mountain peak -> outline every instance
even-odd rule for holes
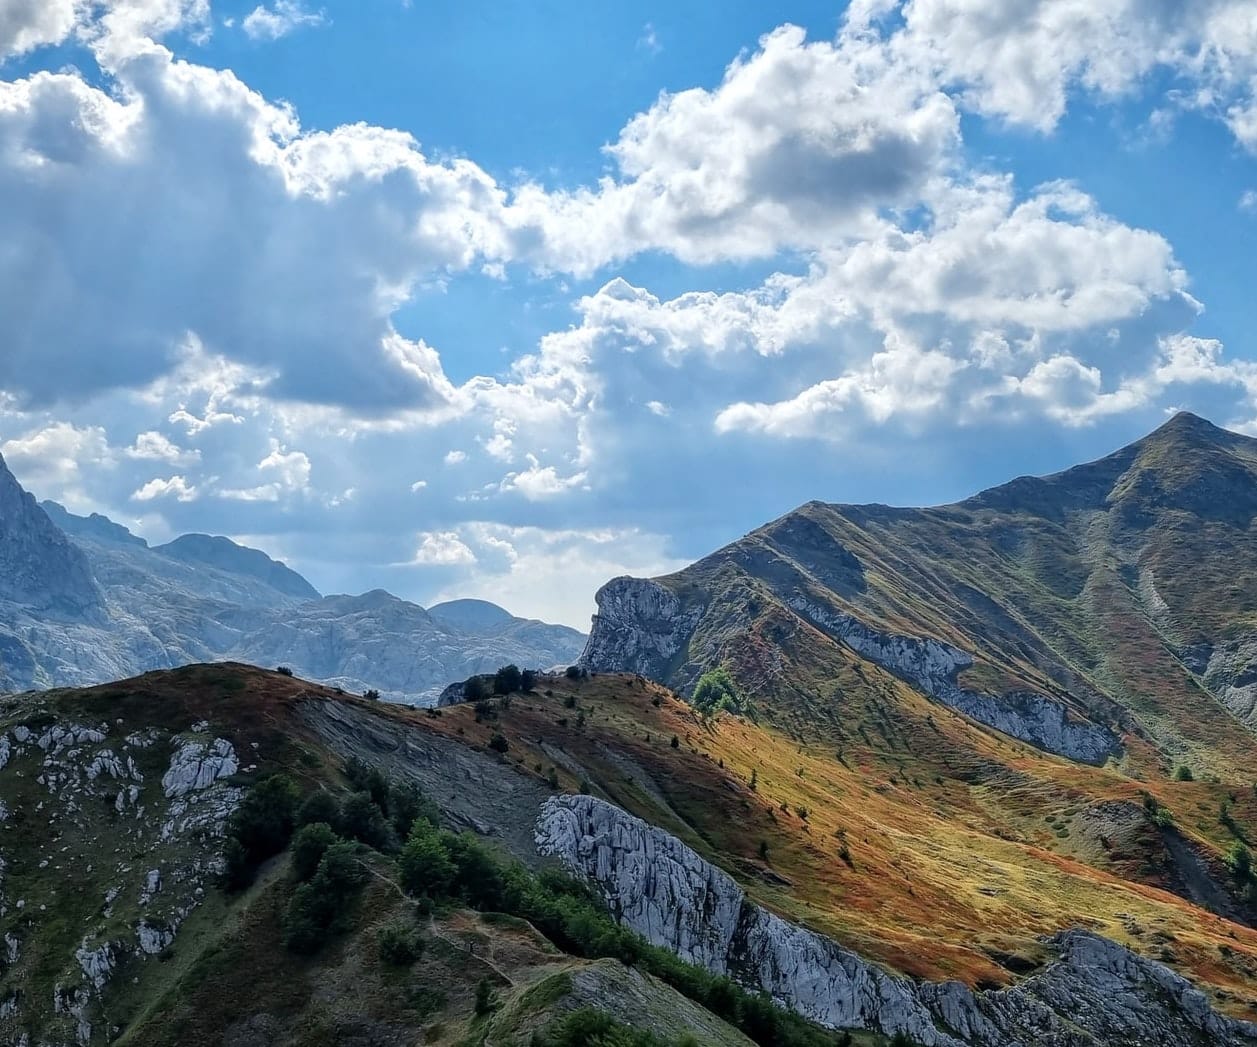
[[[155,551],[187,563],[200,563],[256,578],[282,593],[304,600],[316,600],[321,596],[304,577],[261,551],[240,545],[225,537],[194,533],[182,535],[166,545],[157,547]]]
[[[103,611],[103,598],[84,555],[51,520],[32,495],[25,491],[0,456],[0,599],[38,609],[76,617],[93,616]]]
[[[54,523],[70,537],[109,542],[146,548],[148,544],[145,539],[134,534],[124,526],[99,513],[94,512],[85,517],[71,513],[60,503],[48,499],[39,504]]]
[[[1169,440],[1194,444],[1209,444],[1232,443],[1249,439],[1241,435],[1215,425],[1206,419],[1183,409],[1177,413],[1139,442],[1161,443]]]
[[[474,631],[499,627],[511,621],[514,617],[511,613],[498,605],[484,600],[468,598],[448,601],[428,607],[428,613],[443,623],[462,629]]]

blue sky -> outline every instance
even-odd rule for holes
[[[1257,351],[1250,337],[1257,209],[1257,10],[1246,0],[1167,5],[1157,0],[1035,0],[996,8],[976,0],[860,0],[856,3],[486,4],[31,0],[0,11],[0,395],[0,453],[35,494],[112,516],[156,541],[190,529],[225,533],[283,557],[326,592],[383,587],[423,603],[455,595],[482,595],[523,613],[584,626],[598,585],[615,574],[670,571],[807,499],[928,504],[1109,452],[1183,407],[1257,434]]]

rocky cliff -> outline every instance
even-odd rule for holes
[[[86,558],[52,522],[30,494],[24,491],[0,457],[0,604],[8,603],[50,616],[99,619],[103,608],[103,597],[93,578]]]
[[[707,969],[764,989],[780,1002],[825,1026],[905,1034],[927,1047],[1134,1047],[1147,1044],[1234,1045],[1257,1043],[1257,1026],[1219,1015],[1200,991],[1167,967],[1135,955],[1115,943],[1081,930],[1065,930],[1048,940],[1055,961],[1011,988],[976,993],[959,983],[917,983],[888,974],[829,939],[777,917],[751,902],[734,880],[673,837],[602,800],[587,796],[556,796],[544,802],[536,830],[537,848],[599,887],[619,920],[652,941]]]

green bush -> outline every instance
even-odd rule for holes
[[[501,754],[505,754],[509,750],[510,746],[508,739],[498,731],[491,738],[488,744],[490,749]]]
[[[331,846],[341,840],[329,824],[322,822],[314,822],[304,826],[297,832],[292,841],[290,861],[294,878],[305,883],[314,876],[325,853]]]
[[[339,805],[330,792],[320,789],[309,794],[298,808],[295,819],[295,825],[300,826],[321,822],[334,826],[338,824],[340,816]]]
[[[1227,855],[1227,863],[1234,877],[1241,883],[1246,883],[1253,877],[1252,856],[1247,845],[1237,840]]]
[[[399,921],[387,925],[380,930],[378,937],[379,954],[382,961],[390,966],[405,967],[414,963],[422,953],[423,945],[414,928]]]
[[[508,664],[498,669],[494,677],[493,692],[498,695],[506,695],[520,690],[523,680],[522,674],[519,668],[513,664]]]
[[[454,882],[456,869],[434,826],[422,821],[417,821],[409,839],[402,849],[399,859],[400,882],[406,892],[417,897],[427,897],[438,899],[447,896]]]
[[[477,1016],[486,1016],[496,1009],[497,1004],[492,985],[488,979],[483,978],[478,982],[475,996],[474,1011]]]
[[[689,703],[705,715],[710,715],[721,710],[728,710],[734,713],[742,713],[744,703],[732,678],[725,668],[718,667],[703,674],[699,679]]]
[[[392,851],[397,849],[397,838],[381,807],[370,792],[351,793],[342,806],[339,829],[347,837],[358,840],[377,850]],[[386,785],[384,792],[385,798],[389,794]]]
[[[633,1029],[616,1021],[607,1014],[591,1008],[582,1008],[566,1015],[543,1032],[536,1033],[532,1041],[533,1047],[696,1047],[698,1041],[690,1034],[685,1034],[680,1038],[671,1042],[665,1041],[646,1031]]]
[[[298,887],[291,899],[284,918],[284,942],[291,951],[308,954],[317,952],[331,936],[346,924],[349,906],[367,876],[354,844],[343,841],[327,847],[312,879]]]
[[[373,802],[383,810],[387,809],[390,787],[389,781],[378,768],[369,765],[355,757],[351,757],[345,764],[344,773],[354,791],[369,793]]]
[[[224,848],[224,886],[231,890],[239,890],[251,883],[261,862],[284,850],[292,836],[299,794],[296,784],[289,776],[276,774],[260,781],[247,794],[229,820],[226,831],[227,841]]]
[[[1194,781],[1194,775],[1189,766],[1180,764],[1175,769],[1173,773],[1173,780],[1181,782],[1189,782]]]
[[[400,783],[394,782],[390,788],[388,798],[387,814],[394,831],[399,839],[403,840],[407,838],[416,819],[424,818],[434,824],[439,822],[439,812],[435,805],[411,782]]]
[[[526,692],[530,692],[534,690],[538,678],[535,670],[523,670],[521,674],[521,678],[519,690]]]

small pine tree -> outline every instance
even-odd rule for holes
[[[276,667],[276,672],[281,675],[289,677],[294,677],[294,672],[291,667],[285,665],[281,665]]]
[[[505,736],[500,733],[495,733],[491,738],[488,744],[490,749],[501,754],[507,753],[510,747],[509,742]]]
[[[477,985],[474,1008],[477,1016],[484,1017],[491,1013],[496,1007],[495,995],[491,984],[487,978],[479,981]]]
[[[671,749],[679,749],[680,744],[679,739],[676,735],[673,735],[670,742]]]
[[[757,769],[753,768],[751,774],[749,785],[750,791],[757,791],[758,779]]]
[[[506,695],[520,690],[522,683],[522,674],[519,668],[513,664],[508,664],[498,669],[494,677],[493,689],[495,694]]]

